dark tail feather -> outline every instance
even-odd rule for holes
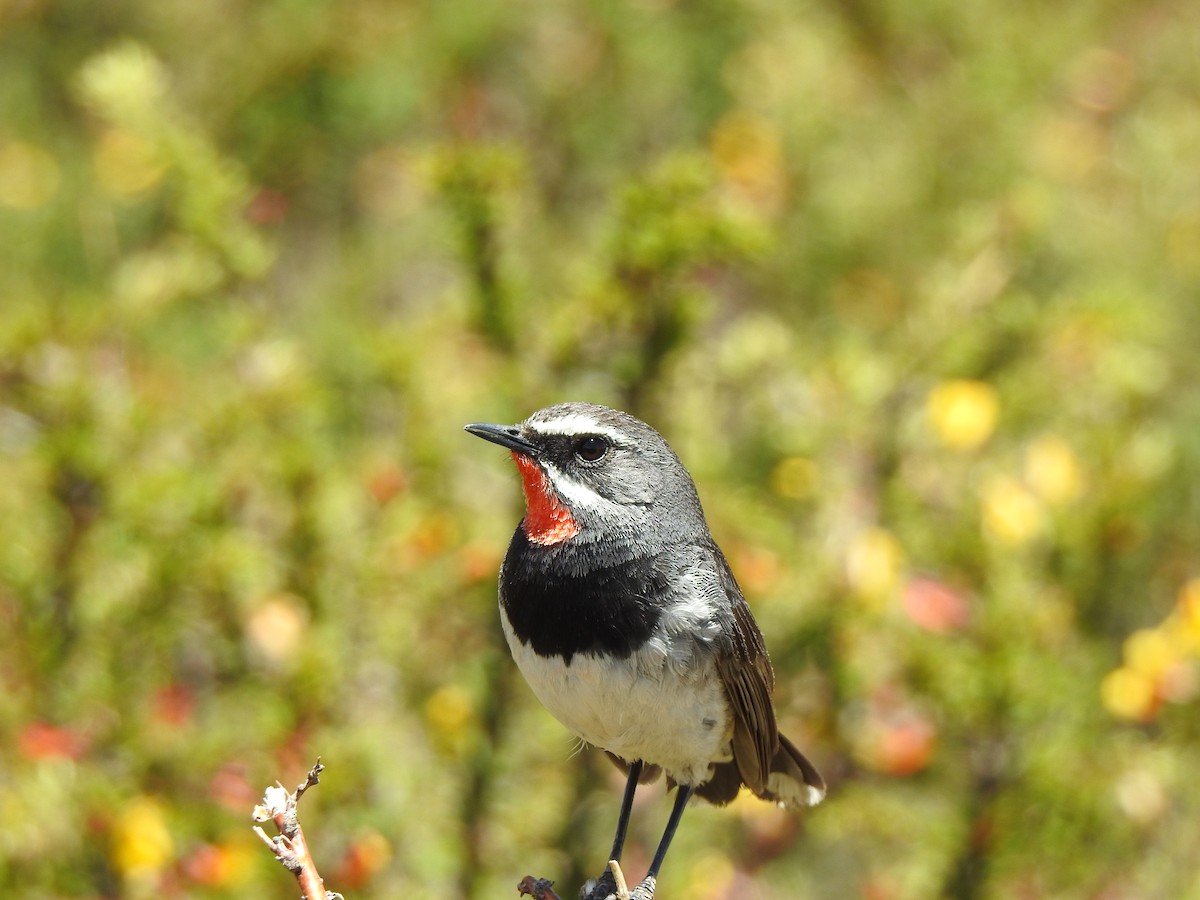
[[[823,799],[826,791],[824,780],[810,761],[784,735],[779,735],[779,747],[771,762],[765,789],[756,790],[752,787],[757,796],[790,808],[815,805]],[[715,765],[711,779],[696,789],[697,795],[716,805],[724,805],[735,799],[744,781],[735,761],[729,761]]]
[[[808,806],[816,805],[824,798],[826,791],[824,780],[813,765],[787,738],[779,734],[779,748],[772,760],[766,789],[761,796],[765,799],[777,802],[787,807]]]

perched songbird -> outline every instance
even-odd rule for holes
[[[693,794],[719,805],[733,801],[743,784],[761,798],[790,808],[817,804],[825,794],[824,782],[812,764],[778,730],[772,701],[773,673],[760,632],[726,560],[709,532],[692,478],[658,431],[624,412],[588,403],[565,403],[540,410],[518,425],[470,424],[465,430],[510,450],[522,477],[527,510],[512,539],[500,573],[499,600],[503,629],[513,657],[534,693],[553,715],[583,741],[603,749],[629,774],[610,859],[619,861],[636,786],[664,773],[678,788],[673,810],[645,879],[634,892],[634,898],[651,898],[663,859],[687,803]],[[599,898],[612,894],[613,878],[607,872],[584,889],[584,897]]]

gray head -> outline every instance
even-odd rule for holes
[[[527,503],[527,534],[557,515],[558,529],[539,543],[552,544],[568,540],[573,544],[617,540],[642,550],[695,539],[707,532],[692,478],[659,432],[627,413],[591,403],[569,402],[539,410],[517,425],[470,424],[465,430],[511,450],[522,475]]]

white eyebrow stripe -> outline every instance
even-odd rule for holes
[[[605,437],[615,444],[625,443],[621,433],[616,429],[600,424],[592,417],[576,413],[571,413],[546,421],[529,422],[530,429],[540,434],[569,436],[580,435],[596,435]]]

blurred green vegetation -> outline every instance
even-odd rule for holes
[[[566,896],[604,861],[620,790],[615,770],[573,745],[520,682],[498,636],[494,577],[521,503],[507,460],[460,433],[467,420],[516,421],[546,403],[579,398],[624,407],[657,425],[687,462],[774,653],[783,726],[829,775],[828,803],[800,817],[751,801],[689,811],[660,888],[670,898],[1200,898],[1200,354],[1200,5],[1176,0],[1063,4],[878,0],[535,4],[288,0],[183,2],[29,0],[0,5],[0,894],[26,897],[294,897],[295,886],[249,833],[249,809],[270,781],[297,782],[319,753],[330,767],[305,816],[327,883],[353,897],[508,897],[527,872],[558,878]],[[643,867],[668,810],[659,790],[646,790],[636,813],[629,869]]]

